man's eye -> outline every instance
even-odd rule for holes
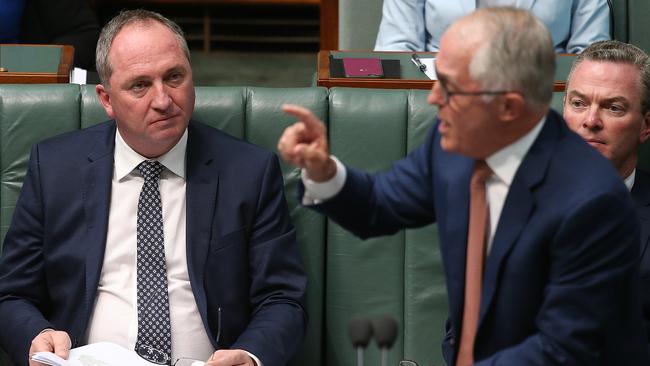
[[[615,104],[613,104],[609,106],[609,111],[615,114],[621,114],[625,113],[625,109],[623,106]]]
[[[131,89],[135,91],[142,91],[146,86],[147,85],[143,82],[137,82],[132,85]]]
[[[586,107],[586,105],[583,100],[577,99],[571,99],[570,101],[570,105],[574,108],[582,108]]]
[[[183,81],[183,74],[179,72],[175,72],[175,73],[170,74],[167,79],[169,83],[177,84]]]

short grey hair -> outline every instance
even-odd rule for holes
[[[470,76],[479,82],[482,88],[486,90],[510,90],[520,92],[529,104],[540,109],[547,108],[552,98],[555,72],[555,53],[552,39],[549,32],[543,23],[528,11],[511,7],[494,7],[480,9],[470,16],[478,23],[485,32],[482,43],[475,53],[469,65]]]
[[[158,22],[174,33],[188,61],[190,61],[190,55],[187,43],[182,30],[177,24],[158,13],[142,9],[135,10],[126,10],[121,12],[107,23],[102,30],[99,37],[96,50],[96,66],[100,81],[104,87],[109,88],[108,82],[113,72],[109,57],[109,52],[114,39],[124,26],[132,24],[141,24],[145,25],[151,22]]]
[[[569,84],[577,66],[585,60],[597,62],[606,62],[630,65],[634,66],[639,72],[639,89],[641,105],[641,112],[644,116],[650,109],[650,57],[641,49],[633,45],[614,40],[596,42],[585,48],[583,52],[577,56],[571,68],[568,78]]]

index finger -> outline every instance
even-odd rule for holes
[[[323,126],[323,122],[319,119],[308,109],[297,105],[289,104],[284,104],[282,107],[283,112],[291,115],[297,118],[303,122],[306,126],[308,130],[312,130],[315,128],[320,128]]]

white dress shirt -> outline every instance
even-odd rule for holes
[[[511,184],[518,169],[526,154],[539,134],[545,122],[544,116],[528,133],[509,145],[497,151],[487,158],[486,162],[494,173],[486,183],[486,193],[490,214],[489,238],[487,248],[487,252],[489,253],[500,216]],[[305,187],[302,203],[306,205],[318,204],[336,195],[343,188],[347,174],[346,168],[336,157],[332,156],[337,166],[336,175],[328,181],[317,183],[308,178],[303,169],[302,180]]]
[[[626,178],[625,177],[624,182],[628,190],[631,191],[634,185],[636,169],[633,169],[632,173]]]
[[[136,223],[138,199],[144,180],[136,167],[147,158],[138,154],[127,145],[118,131],[115,140],[114,168],[113,173],[107,238],[102,270],[100,276],[94,309],[90,319],[87,338],[88,342],[110,341],[133,350],[137,339],[136,254]],[[215,352],[203,325],[190,284],[186,256],[186,179],[185,161],[187,141],[187,130],[179,142],[168,152],[157,159],[165,168],[162,172],[159,185],[163,209],[164,237],[168,284],[172,341],[172,361],[181,356],[205,361]]]

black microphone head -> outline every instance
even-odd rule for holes
[[[397,336],[398,326],[397,321],[392,317],[388,316],[384,316],[373,320],[373,328],[376,340],[379,348],[385,348],[390,349],[392,346]]]
[[[360,347],[362,348],[366,348],[372,336],[372,328],[370,320],[368,318],[360,316],[355,316],[350,320],[349,325],[349,335],[353,345],[356,348]]]

